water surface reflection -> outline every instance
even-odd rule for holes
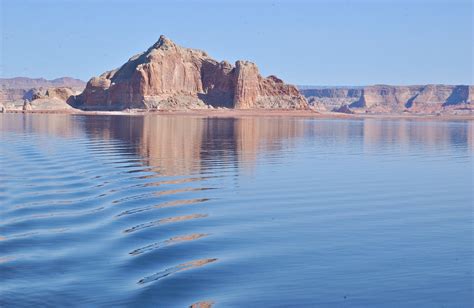
[[[0,217],[0,246],[1,306],[61,306],[72,302],[80,306],[149,306],[182,307],[191,305],[254,306],[470,306],[474,305],[472,283],[473,234],[472,230],[474,121],[388,120],[369,119],[335,120],[271,117],[211,118],[187,116],[105,116],[6,114],[0,116]]]

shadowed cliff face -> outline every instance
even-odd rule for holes
[[[264,108],[307,109],[307,103],[305,99],[294,86],[287,85],[275,77],[264,78],[260,75],[256,65],[246,61],[237,61],[235,67],[225,61],[218,62],[211,58],[203,51],[180,47],[162,35],[159,40],[145,52],[133,57],[119,69],[107,72],[90,80],[82,94],[76,97],[76,105],[84,109],[122,109],[131,108],[154,109],[173,109],[223,107],[243,109]]]
[[[308,99],[311,106],[317,110],[332,111],[339,110],[341,106],[347,105],[352,109],[361,112],[398,113],[404,112],[421,113],[450,112],[461,110],[468,112],[472,112],[472,104],[474,101],[474,87],[466,85],[437,85],[403,86],[376,85],[358,88],[325,88],[305,89],[301,91]]]

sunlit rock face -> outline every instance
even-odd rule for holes
[[[10,89],[0,90],[0,102],[4,108],[4,112],[24,110],[25,111],[56,111],[73,110],[73,108],[67,103],[74,99],[74,95],[79,94],[71,88],[67,87],[51,87],[49,88],[35,88],[27,90],[21,89]]]
[[[110,71],[89,80],[83,93],[75,98],[75,104],[83,109],[122,109],[131,108],[154,109],[192,109],[222,107],[242,109],[263,108],[306,109],[308,106],[306,100],[299,92],[296,87],[285,84],[279,79],[273,76],[265,78],[260,75],[256,65],[247,61],[237,61],[234,67],[226,61],[219,62],[211,58],[204,51],[180,47],[162,35],[159,40],[146,51],[133,57],[118,69]]]
[[[24,108],[30,108],[27,110],[35,110],[39,111],[46,110],[70,110],[74,109],[67,102],[76,94],[71,88],[59,87],[52,87],[54,88],[42,89],[36,89],[32,90],[32,96],[31,101],[25,102]]]
[[[454,85],[430,84],[428,85],[400,86],[380,85],[368,86],[364,87],[324,88],[305,89],[301,91],[308,99],[310,106],[314,109],[322,111],[337,111],[342,106],[347,105],[353,110],[361,112],[394,113],[400,113],[404,112],[429,114],[434,113],[472,112],[474,101],[474,87],[466,85]]]
[[[13,78],[0,78],[0,102],[3,106],[5,112],[23,110],[27,111],[34,110],[63,110],[72,108],[67,103],[68,99],[82,92],[86,83],[80,80],[69,77],[64,77],[51,80],[47,80],[43,78],[34,79],[25,77],[17,77]]]
[[[424,85],[422,86],[372,86],[363,88],[361,99],[352,105],[352,107],[360,107],[375,111],[391,113],[402,112],[423,113],[450,112],[459,107],[463,109],[472,109],[472,86],[460,85]]]

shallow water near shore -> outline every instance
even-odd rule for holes
[[[40,114],[0,114],[0,306],[135,306],[185,307],[198,302],[213,302],[216,307],[299,306],[370,307],[470,307],[474,305],[473,272],[473,201],[474,121],[447,121],[396,119],[319,119],[288,117],[211,118],[186,116],[96,116]]]

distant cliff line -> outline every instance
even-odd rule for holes
[[[56,87],[63,87],[76,88],[82,90],[86,86],[86,82],[82,81],[82,80],[70,77],[62,77],[50,80],[43,78],[16,77],[15,77],[11,78],[0,78],[0,89],[20,89],[27,90],[43,88]]]
[[[404,112],[421,113],[452,112],[456,111],[461,112],[472,112],[474,101],[474,85],[458,85],[428,84],[426,85],[413,85],[403,86],[381,85],[349,87],[351,86],[335,87],[303,86],[299,87],[300,91],[308,100],[310,107],[319,111],[332,111],[357,112],[400,113]]]

